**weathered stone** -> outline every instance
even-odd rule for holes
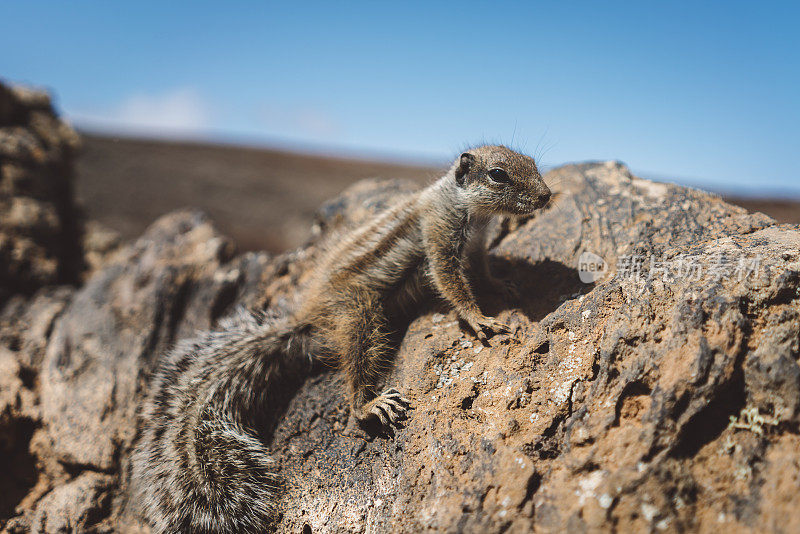
[[[13,294],[30,294],[46,284],[75,283],[79,280],[83,265],[80,236],[81,222],[72,192],[72,158],[79,145],[78,136],[71,127],[57,118],[46,93],[0,83],[0,303]]]
[[[434,303],[407,326],[389,381],[415,403],[410,420],[391,437],[373,437],[353,430],[339,372],[319,368],[286,395],[274,429],[263,429],[285,483],[277,529],[284,532],[302,532],[533,531],[790,531],[800,523],[798,510],[800,387],[800,227],[778,226],[762,215],[751,215],[703,192],[637,179],[617,162],[566,166],[549,174],[563,192],[556,205],[520,224],[498,224],[493,233],[493,269],[508,278],[521,293],[516,303],[483,294],[484,308],[512,327],[513,334],[495,336],[486,347],[461,328],[454,313]],[[187,211],[156,222],[141,239],[106,256],[83,287],[61,293],[40,292],[32,299],[10,298],[0,316],[5,417],[0,429],[29,468],[23,486],[1,510],[16,517],[8,527],[48,532],[67,527],[99,531],[145,528],[127,513],[127,457],[136,434],[135,410],[146,389],[146,377],[172,343],[199,328],[208,328],[237,305],[291,309],[327,239],[368,218],[410,187],[399,182],[363,182],[321,208],[312,244],[276,258],[257,253],[238,256],[202,215]],[[609,264],[593,284],[582,284],[578,272],[581,253],[592,252]],[[642,257],[640,269],[629,269],[631,257]],[[698,263],[702,272],[671,268]]]
[[[83,532],[90,530],[97,531],[96,526],[98,519],[108,515],[111,502],[111,489],[113,485],[113,477],[101,473],[85,472],[46,494],[38,503],[28,524],[20,522],[11,525],[12,532],[17,529],[23,532],[40,533]]]
[[[83,242],[83,249],[87,270],[87,274],[95,272],[108,263],[116,251],[118,251],[122,243],[120,236],[116,231],[110,229],[95,221],[89,221],[84,225]]]
[[[40,89],[18,85],[14,85],[10,87],[10,91],[18,104],[22,107],[29,110],[50,110],[52,106],[51,98],[47,91]]]

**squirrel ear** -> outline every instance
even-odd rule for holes
[[[467,152],[461,154],[459,162],[455,172],[455,178],[456,182],[459,186],[463,186],[464,184],[466,174],[468,173],[475,161],[475,156]]]

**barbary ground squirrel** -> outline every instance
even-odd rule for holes
[[[385,375],[392,350],[388,340],[388,317],[431,293],[444,298],[483,342],[488,334],[508,331],[504,325],[480,312],[466,270],[495,284],[488,271],[484,230],[492,215],[526,215],[547,204],[551,194],[532,159],[502,146],[482,146],[463,153],[445,175],[429,187],[403,199],[370,222],[347,235],[319,265],[315,279],[300,299],[299,309],[288,316],[269,319],[245,312],[222,323],[219,329],[179,343],[154,376],[141,415],[141,430],[131,466],[136,501],[155,532],[229,533],[262,532],[274,517],[279,484],[268,452],[253,430],[265,411],[270,383],[312,357],[337,364],[349,382],[351,410],[358,421],[390,427],[405,417],[410,403],[394,388],[377,395],[374,387]]]

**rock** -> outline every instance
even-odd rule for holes
[[[79,530],[103,522],[109,528],[118,522],[111,519],[113,498],[124,498],[119,479],[136,429],[135,413],[145,374],[155,365],[155,359],[176,341],[197,329],[208,328],[236,302],[253,306],[260,275],[268,261],[268,255],[251,253],[234,258],[232,242],[218,235],[204,215],[196,212],[183,212],[161,218],[137,241],[117,252],[80,290],[56,294],[38,293],[30,302],[12,298],[0,316],[3,345],[25,368],[30,393],[17,383],[15,387],[35,396],[35,407],[11,413],[7,427],[19,426],[29,421],[33,431],[25,435],[29,464],[34,464],[44,482],[29,481],[30,492],[40,492],[42,485],[50,492],[27,501],[22,494],[14,528],[55,532],[66,525]]]
[[[58,119],[45,92],[0,83],[0,302],[17,293],[29,295],[44,285],[53,284],[78,283],[83,266],[80,236],[81,222],[72,191],[73,183],[73,157],[79,145],[78,136],[68,125]]]
[[[119,233],[107,227],[96,221],[87,221],[84,226],[83,241],[82,245],[87,269],[84,277],[98,270],[109,262],[114,253],[121,247],[122,241]]]
[[[36,509],[30,528],[31,533],[68,532],[81,532],[96,525],[97,518],[106,514],[110,499],[113,478],[109,475],[84,471],[75,478],[51,491],[42,499]]]
[[[319,369],[286,395],[276,426],[265,433],[286,483],[277,528],[281,532],[570,531],[792,530],[800,525],[798,510],[800,390],[800,228],[748,213],[704,192],[641,180],[617,162],[565,166],[548,174],[563,191],[556,205],[519,224],[497,224],[492,233],[493,269],[517,285],[521,299],[510,303],[485,294],[482,305],[514,329],[484,345],[460,327],[454,312],[434,303],[408,325],[388,382],[414,401],[412,417],[390,439],[352,432],[340,373]],[[80,289],[40,290],[32,298],[11,297],[0,314],[0,435],[23,467],[19,483],[0,506],[10,530],[147,531],[128,511],[127,461],[136,433],[136,408],[146,389],[146,378],[170,344],[198,329],[208,328],[238,305],[291,309],[327,239],[371,216],[409,186],[400,182],[361,182],[319,210],[314,239],[306,247],[275,257],[259,254],[238,255],[202,214],[184,211],[158,220],[138,241],[112,250]],[[594,283],[581,283],[579,260],[588,251],[607,264]]]

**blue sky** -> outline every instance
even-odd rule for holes
[[[540,156],[545,165],[591,159],[620,159],[642,174],[716,189],[800,195],[800,30],[800,8],[789,2],[452,2],[448,3],[196,2],[5,1],[0,12],[0,77],[53,89],[59,108],[80,127],[133,134],[197,138],[442,162],[468,144],[484,141],[507,142]]]

